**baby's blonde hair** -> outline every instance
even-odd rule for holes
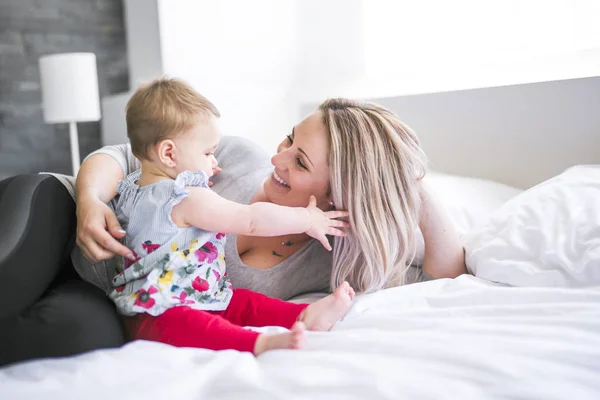
[[[329,157],[331,194],[336,208],[349,211],[351,230],[346,238],[335,238],[331,284],[333,289],[346,280],[359,292],[372,292],[382,288],[404,284],[406,271],[415,256],[420,204],[419,180],[424,177],[426,170],[426,157],[414,132],[390,111],[376,104],[356,102],[344,99],[329,99],[319,106],[330,140],[330,153]]]
[[[165,139],[174,137],[187,132],[204,119],[211,116],[220,117],[220,113],[214,105],[207,99],[182,80],[163,77],[139,87],[128,102],[126,108],[127,135],[130,141],[133,154],[140,159],[148,159],[150,148]]]

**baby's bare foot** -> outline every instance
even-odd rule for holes
[[[305,346],[306,338],[305,332],[306,327],[303,322],[297,321],[292,327],[290,332],[279,334],[263,334],[259,335],[256,341],[254,349],[254,354],[257,356],[268,350],[283,349],[299,349]]]
[[[346,314],[352,303],[355,293],[348,283],[344,282],[336,289],[334,293],[314,303],[307,307],[299,319],[305,323],[308,330],[315,331],[328,331],[334,326],[336,322]]]

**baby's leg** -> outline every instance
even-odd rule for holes
[[[346,314],[352,303],[355,293],[348,283],[344,282],[336,289],[334,293],[310,305],[292,303],[268,297],[261,294],[244,289],[236,289],[228,308],[222,315],[230,321],[238,325],[263,326],[281,326],[289,329],[297,320],[305,323],[307,330],[318,331],[329,331],[336,322]]]
[[[308,306],[299,317],[300,321],[304,322],[308,330],[317,331],[329,331],[335,324],[335,323],[345,315],[351,306],[355,293],[348,283],[344,282],[330,295]]]
[[[257,356],[268,350],[281,349],[299,349],[304,347],[306,341],[305,326],[302,322],[296,322],[291,328],[290,332],[278,334],[260,334],[255,342],[254,353]]]
[[[230,303],[227,309],[221,313],[223,317],[235,324],[243,326],[253,326],[257,327],[270,326],[278,326],[290,329],[308,305],[292,303],[269,297],[262,294],[245,289],[235,289]]]
[[[145,314],[130,318],[126,322],[133,340],[140,339],[160,342],[179,347],[185,347],[204,348],[214,350],[221,350],[232,349],[240,351],[252,352],[257,355],[265,351],[275,349],[298,349],[304,344],[304,327],[302,323],[295,327],[293,331],[282,334],[272,335],[261,334],[241,327],[234,324],[217,314],[181,306],[168,310],[156,317]]]

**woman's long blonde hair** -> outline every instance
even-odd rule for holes
[[[351,228],[346,238],[335,238],[331,284],[333,289],[344,281],[348,281],[358,292],[371,292],[383,288],[405,284],[405,273],[415,256],[420,203],[419,182],[425,175],[427,159],[414,132],[390,111],[376,104],[356,102],[344,99],[330,99],[318,106],[323,116],[323,121],[330,136],[330,153],[329,158],[331,194],[336,208],[349,211]]]

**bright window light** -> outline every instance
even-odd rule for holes
[[[574,77],[581,75],[600,74],[600,0],[421,0],[417,1],[369,0],[363,2],[366,74],[367,80],[393,80],[410,92],[446,90]]]

